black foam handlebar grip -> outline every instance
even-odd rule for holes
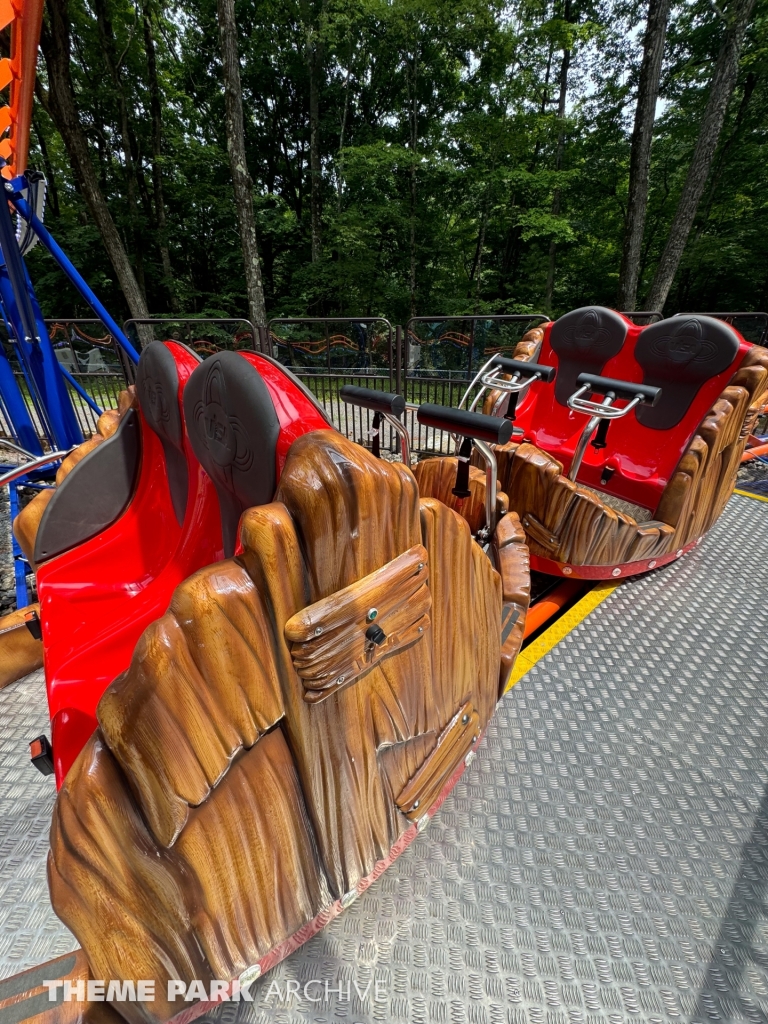
[[[614,392],[619,397],[632,399],[637,395],[642,395],[642,402],[651,406],[656,404],[661,396],[663,390],[657,387],[615,379],[584,373],[580,373],[577,378],[577,385],[589,385],[593,393],[605,394],[609,391]]]
[[[434,404],[424,404],[420,405],[417,412],[418,422],[423,425],[452,432],[462,436],[495,444],[503,444],[510,440],[512,433],[512,423],[507,419],[456,409]]]
[[[400,395],[345,384],[338,393],[344,402],[377,412],[393,415],[397,417],[401,416],[405,408],[405,399]]]
[[[550,384],[555,378],[556,374],[556,368],[551,366],[508,358],[496,355],[493,366],[498,366],[508,373],[518,373],[528,376],[538,373],[543,381]]]

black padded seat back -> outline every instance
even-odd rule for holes
[[[209,357],[192,374],[185,387],[183,402],[188,434],[195,454],[216,487],[220,505],[225,558],[234,554],[240,515],[247,508],[272,502],[276,486],[276,447],[280,429],[279,421],[267,388],[257,370],[239,354],[225,351]]]
[[[188,466],[183,444],[184,431],[179,403],[179,381],[176,363],[170,350],[160,341],[153,341],[143,349],[139,361],[136,379],[137,396],[141,410],[147,423],[161,441],[165,457],[167,476],[174,512],[179,525],[183,523],[186,510],[188,487]]]
[[[569,398],[578,388],[576,381],[579,374],[584,372],[600,375],[606,363],[621,350],[626,339],[629,325],[619,313],[604,307],[592,306],[579,308],[560,317],[552,326],[548,342],[558,358],[558,368],[555,383],[555,400],[565,406]]]
[[[704,316],[681,316],[666,319],[644,328],[638,338],[635,348],[635,358],[644,371],[643,383],[662,388],[661,398],[655,406],[641,405],[635,411],[637,421],[648,428],[666,430],[675,426],[683,419],[703,384],[729,367],[734,361],[739,351],[739,337],[731,327],[720,320]]]
[[[96,447],[77,464],[57,487],[42,516],[35,540],[34,561],[38,565],[94,537],[116,521],[125,511],[134,493],[139,469],[141,448],[139,418],[135,410],[129,409],[122,418],[115,433]]]

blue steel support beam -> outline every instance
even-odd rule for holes
[[[84,400],[99,417],[103,411],[95,402],[92,398],[85,390],[72,376],[63,365],[59,364],[59,368],[61,373],[70,385]]]
[[[0,392],[4,409],[9,419],[17,440],[24,449],[36,455],[42,455],[43,451],[36,431],[26,406],[11,366],[7,359],[2,347],[0,345]]]
[[[19,288],[10,277],[8,263],[0,268],[0,296],[6,316],[16,340],[16,351],[42,432],[54,448],[67,449],[82,442],[83,438],[56,358],[24,268],[24,293],[34,320],[34,340],[30,341],[27,329],[20,315],[17,299]],[[0,222],[2,222],[2,209],[0,209]]]
[[[88,304],[109,330],[132,361],[138,364],[139,354],[100,301],[67,257],[61,248],[41,221],[32,211],[26,201],[16,191],[12,194],[9,189],[7,196],[19,212],[31,225],[41,242],[54,257],[63,271]],[[19,187],[20,179],[15,179],[11,184]]]
[[[62,376],[18,246],[15,229],[8,204],[0,198],[0,246],[5,264],[3,273],[9,286],[3,289],[3,301],[16,335],[18,355],[26,371],[27,383],[34,395],[38,414],[51,441],[58,448],[67,448],[84,440]],[[7,184],[4,191],[8,195]]]

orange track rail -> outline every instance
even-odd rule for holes
[[[526,619],[524,631],[524,640],[557,614],[575,595],[584,589],[584,582],[580,580],[565,580],[552,590],[542,599],[531,606]]]
[[[741,461],[743,463],[750,461],[760,456],[764,456],[768,455],[768,444],[763,444],[746,450],[742,456]]]
[[[39,39],[43,12],[43,0],[0,0],[0,29],[11,26],[10,57],[0,60],[0,92],[10,88],[7,105],[0,108],[0,155],[8,162],[2,173],[7,179],[26,171]]]

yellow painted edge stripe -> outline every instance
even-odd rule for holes
[[[768,497],[760,495],[750,492],[735,488],[733,493],[753,499],[759,501],[768,503]]]
[[[594,586],[589,592],[568,611],[559,618],[533,642],[519,653],[504,692],[512,688],[530,669],[579,624],[612,593],[616,590],[621,582],[603,581]]]

